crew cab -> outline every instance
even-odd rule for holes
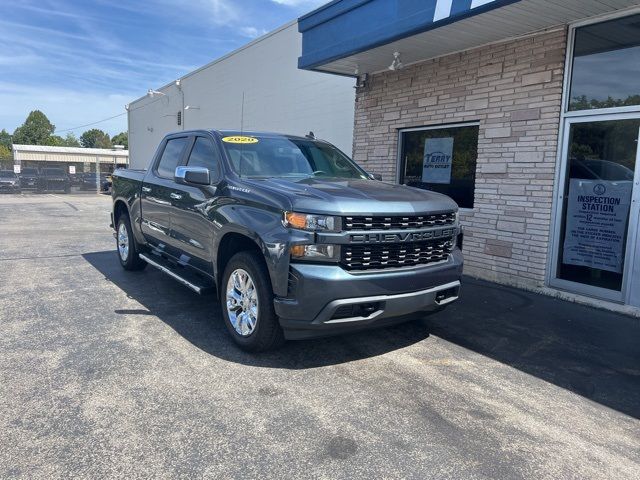
[[[462,236],[455,202],[442,194],[377,180],[331,144],[314,138],[255,132],[196,130],[166,135],[146,170],[123,169],[114,171],[112,224],[117,243],[118,260],[126,270],[140,270],[150,264],[198,293],[217,290],[225,324],[234,341],[244,349],[255,351],[273,348],[286,339],[301,339],[381,326],[419,317],[415,312],[434,312],[458,299],[462,269]]]

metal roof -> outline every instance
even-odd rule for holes
[[[567,24],[600,15],[615,12],[640,5],[639,0],[427,0],[419,1],[397,0],[336,0],[299,19],[299,28],[303,36],[303,50],[299,62],[300,68],[354,76],[358,73],[373,73],[386,70],[392,62],[394,52],[401,52],[401,62],[405,65]]]
[[[50,153],[85,155],[103,155],[113,157],[115,156],[120,157],[128,157],[128,150],[117,150],[93,148],[71,147],[52,146],[34,145],[29,145],[13,144],[11,149],[15,152],[27,152]]]

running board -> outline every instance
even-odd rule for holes
[[[175,267],[168,261],[161,257],[151,259],[148,254],[140,253],[139,256],[142,260],[155,267],[161,271],[197,293],[200,294],[213,287],[202,279],[198,278],[197,275],[188,275],[192,278],[186,279],[185,275],[181,275],[175,271]]]

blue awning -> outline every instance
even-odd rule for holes
[[[303,46],[302,55],[299,59],[299,69],[314,69],[324,64],[404,38],[442,26],[516,2],[521,0],[336,0],[298,19],[299,30],[303,35]]]
[[[638,4],[638,0],[335,0],[298,19],[298,24],[302,37],[302,53],[298,63],[300,68],[354,76],[358,73],[373,73],[385,70],[393,60],[395,51],[400,53],[403,65],[413,63],[550,28],[554,28],[587,18],[618,11]]]

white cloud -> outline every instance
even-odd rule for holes
[[[244,36],[253,39],[261,36],[269,32],[265,29],[259,29],[255,27],[251,26],[240,27],[239,32]]]
[[[320,6],[329,2],[329,0],[270,0],[274,3],[291,7],[300,7],[305,6],[312,7],[316,7]]]

